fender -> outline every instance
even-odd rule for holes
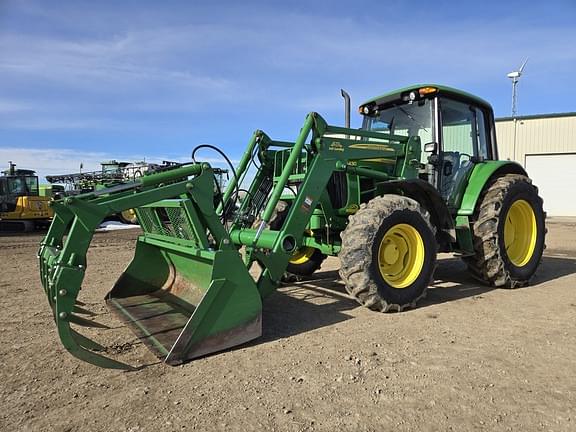
[[[485,187],[491,180],[506,174],[517,174],[528,175],[523,167],[516,162],[510,161],[485,161],[480,163],[476,164],[470,176],[459,208],[457,214],[459,216],[470,216],[474,214],[477,202]]]

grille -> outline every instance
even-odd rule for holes
[[[144,231],[148,233],[160,235],[192,241],[197,247],[199,244],[198,238],[195,234],[185,210],[181,207],[144,207],[137,210],[138,219]]]

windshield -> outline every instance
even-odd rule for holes
[[[39,194],[38,187],[38,177],[23,177],[9,177],[5,178],[5,183],[3,189],[3,194],[18,196],[35,196]]]
[[[376,112],[374,116],[366,116],[364,122],[364,129],[404,136],[419,136],[422,145],[433,141],[433,120],[434,116],[432,99],[425,99],[420,101],[409,104],[396,105]],[[425,157],[424,151],[422,156]]]

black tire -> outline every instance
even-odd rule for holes
[[[349,294],[361,304],[373,310],[384,312],[399,311],[415,306],[418,301],[425,296],[426,290],[432,279],[436,264],[437,244],[435,237],[435,230],[430,221],[428,212],[415,200],[397,195],[386,195],[372,199],[366,204],[362,204],[356,214],[350,217],[347,228],[341,233],[342,247],[339,256],[341,263],[340,275]],[[415,229],[421,238],[423,249],[423,263],[415,280],[405,287],[395,287],[385,280],[379,268],[379,259],[380,247],[389,231],[401,224],[405,224]]]
[[[300,263],[289,262],[288,266],[286,271],[290,273],[303,276],[307,276],[311,275],[320,268],[322,263],[328,257],[317,249],[309,248],[313,250],[311,256],[307,257],[304,262]]]
[[[321,265],[327,256],[317,249],[304,247],[295,251],[295,255],[302,253],[306,255],[297,263],[289,262],[286,271],[292,274],[302,276],[310,276],[321,267]],[[275,230],[279,230],[288,214],[290,204],[285,201],[279,201],[276,207],[275,212],[270,222],[270,229]]]
[[[538,190],[527,176],[516,174],[507,174],[493,181],[485,190],[480,198],[472,227],[475,256],[463,258],[473,276],[492,286],[513,288],[526,285],[534,274],[540,262],[545,245],[545,214],[543,210],[543,201],[538,194]],[[515,265],[509,256],[505,243],[504,230],[511,206],[516,202],[522,200],[529,204],[535,217],[536,228],[534,249],[530,257],[528,251],[526,257],[527,263],[520,265]]]

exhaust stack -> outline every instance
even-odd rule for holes
[[[341,94],[344,99],[345,103],[345,126],[346,128],[350,128],[350,114],[351,110],[350,105],[350,97],[348,93],[343,89],[341,89]]]

